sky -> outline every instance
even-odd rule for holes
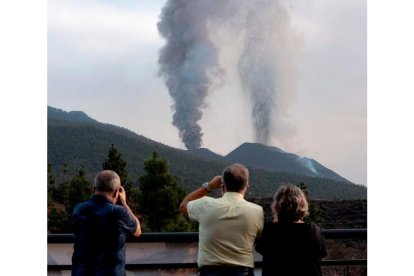
[[[79,110],[82,101],[76,102],[63,94],[52,101],[51,76],[51,35],[50,22],[56,1],[2,1],[0,5],[0,32],[2,36],[0,55],[1,92],[0,111],[1,139],[3,147],[0,162],[3,173],[3,199],[1,203],[0,216],[4,222],[12,222],[13,227],[2,227],[0,238],[3,250],[9,253],[2,265],[2,270],[13,276],[18,270],[21,275],[46,274],[47,251],[46,196],[47,133],[46,104],[53,104],[58,107]],[[390,5],[390,1],[376,0],[369,2],[368,17],[368,197],[368,222],[370,230],[368,237],[369,266],[368,275],[405,275],[413,270],[411,249],[414,244],[411,220],[406,218],[412,208],[413,183],[412,178],[412,157],[414,153],[414,131],[412,121],[414,117],[413,100],[414,83],[412,79],[412,65],[414,61],[414,40],[411,34],[414,21],[412,14],[413,2],[396,0]],[[116,121],[121,111],[114,112],[100,99],[96,99],[110,116],[96,108],[89,108],[86,104],[82,107],[100,120]],[[90,55],[79,56],[60,56],[69,65],[68,59],[76,57],[87,65],[90,71],[100,69],[85,62]],[[163,3],[148,1],[148,10],[155,12]],[[79,52],[84,52],[70,43],[71,39],[60,43]],[[102,53],[94,59],[103,62],[110,53]],[[339,158],[348,153],[344,151],[326,159]],[[82,67],[69,67],[74,80],[75,72]],[[308,5],[306,9],[312,12],[314,20],[318,14]],[[310,153],[312,144],[303,139]],[[84,89],[82,97],[87,98],[89,89]],[[307,115],[317,110],[316,103],[308,103],[316,106]],[[73,32],[79,30],[73,22]],[[146,58],[145,54],[141,54],[139,60]],[[142,117],[138,116],[133,119],[138,122]],[[16,246],[16,240],[25,247]],[[359,149],[345,148],[350,152]],[[303,97],[303,93],[299,91],[298,98]],[[349,26],[347,22],[345,29],[350,32]],[[139,37],[145,35],[146,27]],[[134,2],[123,2],[125,6]],[[70,8],[62,2],[63,8]],[[160,82],[159,89],[165,89]],[[323,145],[329,147],[326,139]],[[397,232],[389,239],[383,239]],[[333,5],[340,5],[335,2],[329,1]],[[340,11],[348,10],[341,6]],[[320,28],[330,27],[324,24]],[[319,20],[328,19],[320,16]],[[60,68],[65,70],[65,63]],[[166,93],[160,93],[164,98]],[[93,27],[93,23],[86,26]],[[334,169],[339,172],[340,167]]]
[[[178,148],[184,148],[176,128],[172,125],[173,101],[162,78],[158,76],[158,55],[165,42],[158,33],[157,24],[161,10],[166,1],[103,0],[99,1],[85,0],[80,1],[50,0],[48,4],[47,25],[47,104],[67,111],[81,110],[98,121],[122,126],[156,141]],[[367,6],[365,1],[355,0],[346,1],[336,0],[307,0],[300,3],[288,3],[287,7],[292,25],[299,37],[300,48],[295,59],[298,73],[297,84],[286,105],[284,125],[274,126],[287,130],[272,135],[270,144],[286,151],[312,158],[354,183],[367,185]],[[220,59],[228,74],[220,85],[213,87],[206,98],[206,103],[200,123],[203,133],[203,146],[219,154],[226,155],[244,142],[254,142],[254,133],[251,121],[249,100],[241,93],[234,69],[227,66],[232,57],[231,46],[220,52]],[[228,105],[239,107],[228,109]]]

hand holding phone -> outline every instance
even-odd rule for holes
[[[119,193],[119,198],[118,198],[120,201],[122,205],[126,205],[126,195],[125,190],[121,185],[118,189]]]

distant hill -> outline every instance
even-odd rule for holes
[[[54,108],[48,106],[48,161],[52,166],[57,184],[75,175],[80,166],[84,166],[88,176],[91,180],[96,172],[100,170],[112,143],[122,155],[128,166],[129,177],[135,185],[139,185],[138,178],[144,173],[143,166],[144,160],[151,157],[153,151],[157,151],[160,157],[168,160],[171,172],[188,192],[205,181],[222,172],[225,166],[232,162],[206,149],[201,149],[196,152],[178,149],[162,144],[135,133],[125,128],[113,125],[101,123],[89,117],[84,112],[68,112]],[[310,198],[331,200],[348,199],[365,199],[367,191],[365,187],[353,184],[346,181],[339,181],[326,178],[314,177],[296,173],[284,172],[278,172],[255,168],[247,163],[250,171],[250,182],[249,197],[272,196],[281,183],[290,183],[297,184],[303,181],[308,187]],[[63,173],[64,163],[68,165],[69,172]]]
[[[220,155],[213,152],[206,148],[202,148],[198,149],[188,150],[188,153],[193,155],[205,158],[217,160],[225,161],[223,157],[223,156]]]
[[[48,111],[48,119],[55,119],[59,120],[75,122],[90,123],[97,123],[99,122],[89,117],[88,115],[81,111],[73,111],[67,112],[60,109],[55,108],[48,106],[47,113]]]
[[[278,148],[264,145],[257,143],[244,143],[224,157],[225,159],[231,162],[238,162],[252,167],[265,169],[274,171],[287,172],[298,174],[302,174],[315,177],[329,178],[335,180],[349,182],[348,180],[342,177],[331,170],[323,166],[315,160],[286,152]]]

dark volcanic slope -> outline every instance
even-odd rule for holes
[[[189,150],[188,149],[188,153],[192,154],[193,155],[210,159],[218,160],[226,162],[225,161],[227,160],[224,160],[223,156],[220,155],[213,152],[206,148],[199,148],[201,149]]]
[[[349,182],[347,180],[314,160],[294,154],[286,152],[278,148],[255,143],[244,143],[227,155],[225,157],[226,160],[233,162],[238,162],[257,168],[281,172],[287,172],[306,175],[314,177],[328,178],[340,181]]]

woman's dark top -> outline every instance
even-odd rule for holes
[[[266,223],[263,230],[262,236],[257,240],[256,251],[263,255],[263,259],[262,276],[321,276],[320,260],[327,255],[326,248],[326,244],[319,227],[313,223],[281,223]]]

